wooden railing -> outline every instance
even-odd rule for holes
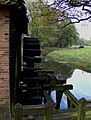
[[[52,120],[53,108],[54,107],[52,107],[50,102],[45,103],[47,104],[41,105],[32,105],[28,106],[30,105],[26,106],[22,106],[21,104],[17,103],[15,106],[15,120],[22,120],[23,118],[23,116],[28,116],[33,115],[31,116],[36,115],[40,115],[44,116],[44,120]]]
[[[57,120],[53,118],[55,111],[55,109],[52,109],[56,106],[54,102],[49,94],[46,93],[48,92],[44,92],[44,94],[46,98],[46,99],[48,102],[42,105],[34,105],[22,106],[21,104],[17,103],[15,106],[15,120],[22,120],[23,116],[43,116],[43,119],[46,120],[54,120],[52,119]],[[90,107],[86,105],[88,104],[86,104],[87,102],[85,98],[81,98],[79,101],[69,90],[67,90],[65,91],[64,92],[68,98],[70,102],[69,103],[69,108],[71,108],[75,107],[77,109],[72,110],[74,109],[69,109],[68,111],[68,115],[65,111],[64,114],[64,119],[68,117],[70,114],[70,118],[72,119],[79,120],[88,120],[88,116],[89,117],[91,118],[90,116],[91,106],[89,110],[88,108]],[[61,110],[59,110],[62,117],[63,112],[62,114]],[[69,111],[70,110],[72,111]]]
[[[75,106],[76,110],[76,117],[75,115],[76,120],[85,120],[86,116],[87,104],[86,104],[87,102],[85,98],[81,98],[79,101],[69,90],[70,90],[74,87],[73,86],[69,84],[67,85],[68,84],[63,84],[64,81],[63,80],[61,84],[58,83],[60,82],[52,75],[50,76],[49,76],[52,81],[51,80],[49,84],[43,84],[41,89],[42,89],[46,100],[46,103],[42,105],[34,105],[22,106],[21,104],[17,103],[15,106],[15,120],[22,120],[23,116],[30,116],[30,115],[34,116],[39,115],[44,116],[44,118],[43,116],[44,120],[53,120],[52,114],[53,115],[56,107],[56,109],[59,109],[60,105],[60,103],[62,96],[63,93],[67,96],[68,108],[74,108]],[[49,93],[52,90],[56,90],[56,101],[57,103],[55,104],[52,98]],[[55,80],[55,78],[56,79],[56,83]]]
[[[77,120],[85,120],[86,112],[86,104],[87,102],[85,98],[82,98],[79,100],[68,90],[64,92],[68,99],[67,98],[68,102],[68,107],[71,108],[76,107],[77,109]]]

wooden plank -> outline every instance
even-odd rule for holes
[[[23,67],[23,71],[25,72],[29,72],[33,71],[42,70],[42,68],[38,68],[36,67],[37,68],[33,67],[35,68],[28,67],[30,68]]]
[[[48,116],[47,115],[48,115],[48,113],[50,112],[50,106],[46,106],[46,105],[30,105],[30,106],[22,106],[21,104],[18,103],[15,105],[15,120],[22,120],[23,116],[30,116],[30,115],[44,115],[47,116],[45,120],[49,120],[47,119]],[[47,109],[49,110],[47,111]],[[52,120],[51,118],[50,120]],[[49,111],[49,112],[48,111]],[[47,113],[48,112],[48,113]],[[51,114],[52,114],[52,113]],[[50,115],[49,116],[50,116]],[[52,116],[52,115],[51,115]]]
[[[56,90],[56,109],[60,109],[60,103],[62,98],[63,92],[62,90]]]
[[[38,72],[42,74],[43,73],[49,73],[53,74],[55,72],[51,70],[38,70],[35,72]]]
[[[43,91],[45,97],[47,102],[50,101],[52,106],[55,107],[55,104],[52,98],[48,93],[47,91]]]
[[[39,42],[38,38],[31,38],[27,36],[26,37],[25,36],[23,40],[24,42],[22,43],[39,43]]]
[[[62,91],[66,90],[73,89],[73,85],[69,84],[61,85],[54,85],[46,84],[45,86],[45,84],[42,86],[43,90],[62,90]]]
[[[66,109],[66,110],[55,110],[53,111],[53,117],[52,120],[77,120],[78,114],[77,113],[78,113],[77,108],[73,108],[73,109]],[[91,120],[91,106],[87,106],[87,108],[86,108],[86,116],[85,116],[85,120]],[[44,115],[37,115],[33,117],[36,118],[36,120],[43,120],[44,119],[45,120],[44,118]],[[29,110],[30,106],[23,106],[26,107],[26,110],[28,108]],[[17,117],[15,120],[21,120],[21,118],[18,119]],[[37,106],[37,109],[38,107],[40,108],[41,106],[39,105]],[[31,106],[32,107],[36,108],[36,106]],[[48,120],[50,120],[49,118]],[[82,120],[84,120],[83,118]],[[78,119],[81,120],[81,119]],[[15,110],[16,111],[16,109]],[[17,113],[18,114],[18,112]],[[16,114],[15,115],[16,116]],[[42,106],[43,107],[43,106]],[[49,112],[48,113],[49,113]],[[45,117],[46,118],[46,117]],[[25,119],[26,120],[26,119]]]
[[[53,119],[51,120],[77,120],[77,115],[78,117],[77,112],[77,108],[72,108],[74,109],[60,110],[54,110],[53,113]],[[91,120],[91,106],[90,109],[88,106],[87,109],[89,108],[89,110],[90,111],[86,111],[86,115],[85,120]],[[39,116],[39,118],[37,115],[36,120],[43,120],[43,116]]]
[[[35,57],[28,56],[24,56],[23,58],[23,62],[31,62],[29,63],[33,62],[40,63],[41,61],[41,57],[39,56],[33,56]]]
[[[65,93],[65,94],[72,103],[74,105],[77,107],[79,103],[79,100],[69,91],[67,90],[63,92]]]
[[[34,115],[41,115],[46,114],[46,107],[43,105],[32,105],[28,106],[23,106],[23,116]]]
[[[53,86],[49,84],[44,84],[41,86],[36,87],[28,88],[28,90],[31,89],[35,89],[47,91],[46,90],[48,91],[53,90],[59,90],[63,91],[68,90],[73,88],[73,86],[69,84],[70,85],[55,85]]]
[[[23,54],[25,56],[40,56],[41,52],[41,50],[39,49],[24,49]]]
[[[38,43],[33,43],[25,42],[23,46],[23,49],[29,48],[28,49],[30,48],[33,49],[40,49],[40,44]]]
[[[22,120],[22,115],[23,109],[21,104],[17,103],[15,106],[15,120]]]

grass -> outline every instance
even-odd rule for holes
[[[78,49],[80,48],[76,49],[65,49],[55,50],[53,51],[48,54],[53,60],[57,62],[70,64],[76,67],[84,70],[87,71],[91,72],[91,47],[84,47],[86,48],[82,48]]]

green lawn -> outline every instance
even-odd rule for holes
[[[59,62],[64,63],[71,64],[78,68],[88,71],[90,71],[91,73],[91,47],[84,47],[86,48],[82,48],[78,49],[80,48],[74,49],[65,49],[55,50],[49,53],[48,55],[53,59],[55,59],[53,60]]]

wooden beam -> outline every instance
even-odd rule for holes
[[[54,85],[46,84],[45,86],[45,83],[42,87],[43,90],[60,90],[65,91],[66,90],[73,89],[73,85],[69,84],[61,85]]]
[[[55,106],[55,104],[52,98],[48,93],[47,91],[43,91],[44,95],[45,98],[48,103],[49,100],[51,104],[54,108]]]
[[[79,103],[79,101],[70,91],[66,90],[65,92],[64,90],[65,95],[67,96],[70,101],[71,102],[73,102],[71,103],[77,107]]]
[[[21,104],[17,103],[15,106],[15,120],[22,120],[23,116],[39,115],[43,115],[44,116],[44,120],[52,120],[53,108],[50,102],[48,101],[46,104],[42,105],[34,105],[22,106]]]

